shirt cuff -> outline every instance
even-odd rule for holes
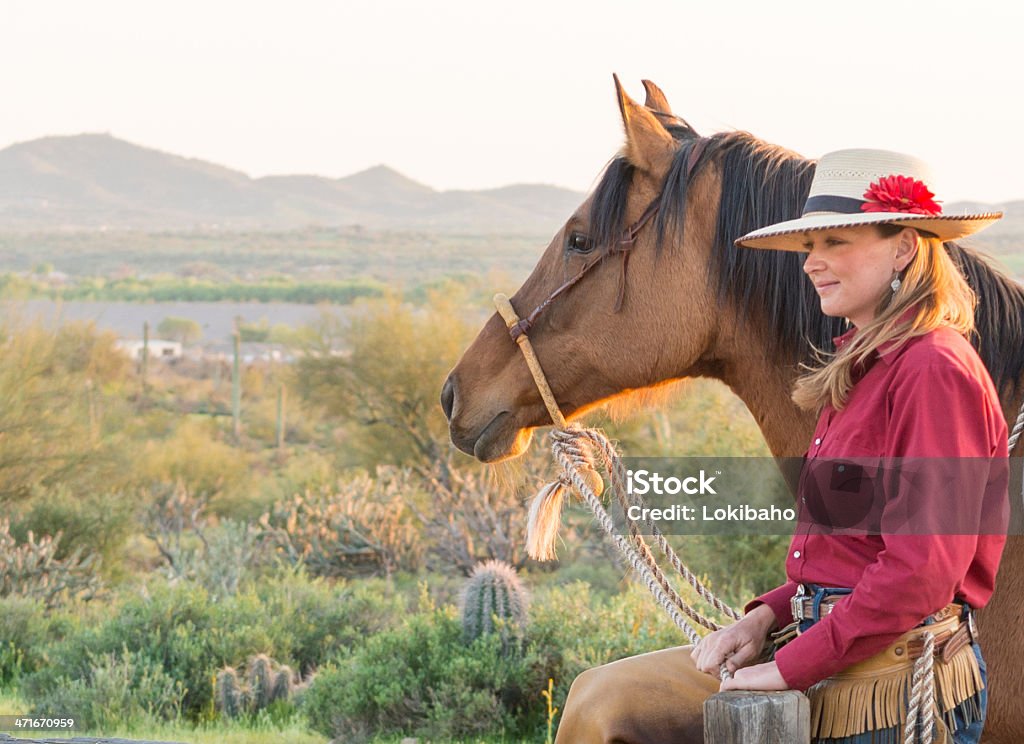
[[[829,643],[824,622],[819,622],[777,650],[774,656],[774,660],[779,671],[789,689],[804,691],[817,682],[833,675],[850,664],[837,658]]]
[[[781,628],[793,621],[790,600],[797,593],[798,583],[793,581],[788,581],[787,583],[752,600],[743,608],[746,615],[756,607],[762,604],[768,605],[774,613],[776,618],[776,629]]]

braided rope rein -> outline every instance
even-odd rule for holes
[[[1024,400],[1022,403],[1008,439],[1008,452],[1012,452],[1018,441],[1024,428]]]
[[[935,709],[935,689],[933,668],[934,658],[934,634],[925,630],[921,635],[924,645],[922,654],[914,663],[911,692],[908,703],[908,710],[904,730],[904,744],[914,744],[918,742],[930,744],[934,739]]]
[[[562,466],[564,476],[575,488],[594,515],[595,519],[640,577],[657,602],[692,643],[697,645],[701,636],[687,618],[712,630],[722,627],[702,615],[685,601],[671,586],[633,521],[629,518],[631,541],[620,534],[592,485],[593,479],[587,477],[594,472],[592,451],[587,451],[596,443],[600,443],[600,452],[610,475],[622,467],[612,445],[601,432],[569,425],[552,432],[552,449],[556,459]],[[691,585],[703,596],[708,596],[713,606],[726,608],[733,615],[738,614],[702,585],[692,572],[686,569],[685,576],[692,577]],[[724,661],[719,668],[720,679],[726,679],[732,676]],[[535,501],[540,501],[552,492],[550,487],[545,487]],[[617,488],[621,503],[625,503],[623,489]],[[561,509],[551,517],[558,521]],[[676,564],[683,565],[673,551]],[[665,542],[668,552],[673,549]]]

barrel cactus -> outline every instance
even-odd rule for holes
[[[259,654],[250,659],[247,665],[249,692],[252,709],[257,710],[265,708],[273,699],[273,685],[275,673],[271,659],[266,654]]]
[[[270,701],[281,700],[287,700],[291,698],[294,690],[293,673],[292,669],[286,665],[281,665],[275,674],[273,680],[270,697]]]
[[[231,667],[226,667],[217,674],[214,691],[216,709],[227,718],[237,718],[242,712],[244,707],[245,699],[236,670]]]
[[[234,718],[244,714],[251,714],[267,708],[277,701],[288,702],[293,705],[298,705],[298,697],[305,689],[309,682],[295,681],[295,675],[291,667],[279,663],[265,654],[259,654],[249,658],[242,675],[232,667],[225,667],[218,673],[215,683],[215,704],[218,711],[227,718]]]
[[[462,593],[461,610],[463,633],[466,640],[470,642],[488,633],[500,633],[505,648],[512,648],[514,640],[521,638],[526,625],[528,596],[514,568],[504,561],[491,560],[475,565]]]

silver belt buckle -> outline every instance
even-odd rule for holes
[[[968,629],[972,642],[978,643],[979,634],[973,609],[968,611],[968,612],[967,624],[968,622]]]
[[[799,622],[803,620],[803,611],[802,613],[803,600],[810,595],[806,595],[804,586],[801,582],[796,593],[790,600],[791,612],[794,621]]]

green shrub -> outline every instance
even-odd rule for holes
[[[469,644],[463,643],[461,624],[453,607],[416,613],[399,627],[369,637],[361,647],[320,671],[305,695],[303,706],[312,726],[322,733],[349,741],[365,741],[370,734],[409,734],[443,738],[474,736],[487,732],[514,730],[532,701],[531,676],[527,660],[504,655],[500,637],[492,633]]]
[[[213,678],[223,667],[240,665],[251,656],[264,653],[306,673],[365,636],[390,623],[401,608],[401,599],[382,590],[379,583],[351,589],[347,585],[332,586],[309,580],[301,573],[292,573],[248,586],[234,596],[216,599],[200,586],[186,582],[173,586],[157,585],[148,597],[133,596],[110,605],[105,618],[82,626],[48,647],[48,663],[23,678],[23,690],[30,703],[48,699],[74,680],[90,680],[94,659],[106,654],[136,654],[135,658],[159,669],[183,689],[182,712],[196,720],[212,709]]]
[[[11,533],[23,542],[30,530],[36,535],[62,535],[55,557],[63,560],[78,550],[84,555],[97,554],[100,559],[100,567],[104,576],[119,576],[122,572],[120,566],[121,550],[132,528],[132,520],[136,506],[134,494],[87,491],[82,494],[62,485],[38,495],[27,502],[16,520],[12,520]]]
[[[151,725],[157,720],[176,720],[180,714],[185,691],[180,681],[173,680],[155,661],[140,653],[123,649],[119,652],[88,656],[88,666],[85,674],[76,678],[58,677],[57,683],[45,693],[34,698],[31,713],[35,715],[56,715],[74,717],[81,726],[103,730],[116,727],[132,729]]]
[[[70,633],[80,626],[84,613],[76,614],[69,612],[49,612],[40,600],[13,596],[0,599],[0,686],[15,682],[23,675],[36,671],[46,662],[46,653],[48,645]]]
[[[345,741],[365,741],[370,735],[454,738],[486,735],[542,739],[547,726],[547,707],[540,693],[547,689],[548,678],[554,678],[553,705],[562,709],[571,681],[583,670],[624,657],[685,643],[684,637],[640,586],[606,599],[594,598],[586,584],[577,583],[539,591],[532,604],[524,652],[512,655],[504,652],[500,634],[486,634],[467,645],[455,607],[427,608],[412,615],[400,625],[367,638],[361,646],[321,668],[307,693],[302,706],[313,729]]]

